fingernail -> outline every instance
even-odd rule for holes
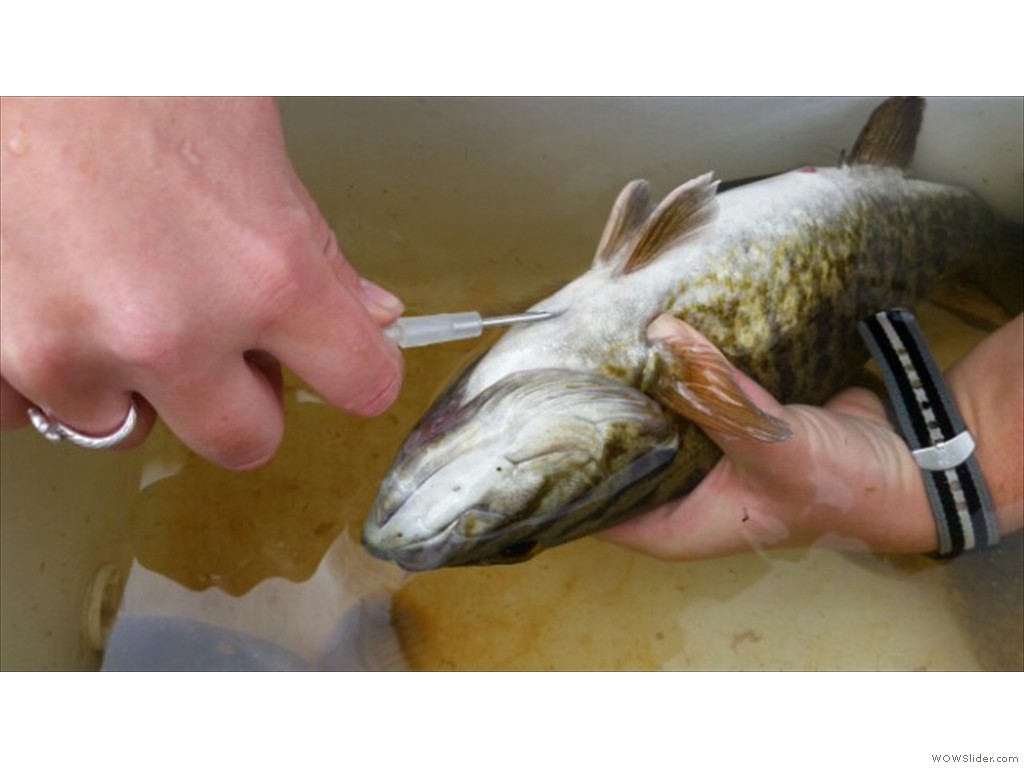
[[[678,334],[678,328],[677,321],[670,316],[663,314],[657,317],[647,328],[647,337],[652,340],[667,338]]]
[[[696,330],[684,322],[667,313],[663,313],[650,323],[647,329],[647,336],[650,340],[677,339],[684,339],[694,342],[707,341]]]
[[[378,285],[364,278],[360,278],[360,285],[365,298],[369,301],[381,308],[391,313],[398,314],[404,311],[404,303],[397,297]]]

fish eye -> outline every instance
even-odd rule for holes
[[[536,540],[531,540],[527,539],[507,546],[502,549],[499,554],[502,561],[509,562],[517,562],[527,559],[539,550],[539,542]]]

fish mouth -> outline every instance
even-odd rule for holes
[[[674,423],[648,396],[620,382],[591,374],[559,369],[540,369],[510,374],[466,404],[442,399],[412,432],[389,471],[362,534],[367,551],[413,572],[446,566],[519,562],[554,544],[601,528],[606,509],[639,480],[662,468],[675,454],[679,437]]]
[[[433,570],[444,566],[459,565],[458,556],[472,540],[464,531],[466,518],[459,518],[452,521],[449,525],[428,538],[411,541],[395,541],[395,537],[378,537],[374,535],[374,529],[365,529],[363,533],[363,543],[369,553],[381,559],[392,561],[407,571],[414,572]],[[491,514],[481,510],[475,510],[479,514]]]
[[[428,539],[400,544],[376,537],[369,527],[363,529],[362,543],[369,553],[378,558],[394,562],[406,571],[414,572],[432,570],[443,566],[458,548],[458,542],[453,533],[459,521],[453,521],[449,526]]]

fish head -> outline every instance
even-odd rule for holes
[[[463,403],[458,384],[432,407],[409,436],[386,477],[363,532],[364,544],[373,555],[394,561],[407,570],[426,570],[444,566],[517,562],[527,559],[544,547],[593,532],[608,524],[604,510],[611,511],[620,495],[638,481],[664,467],[675,454],[679,437],[675,426],[655,402],[636,389],[602,376],[560,369],[541,369],[511,373]]]

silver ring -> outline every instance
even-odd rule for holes
[[[64,440],[80,447],[92,449],[104,449],[112,447],[120,443],[130,435],[136,425],[137,413],[134,397],[130,403],[129,409],[125,419],[121,426],[111,434],[103,436],[94,436],[81,433],[67,426],[36,407],[31,407],[26,411],[34,427],[43,437],[52,442],[58,442]]]

